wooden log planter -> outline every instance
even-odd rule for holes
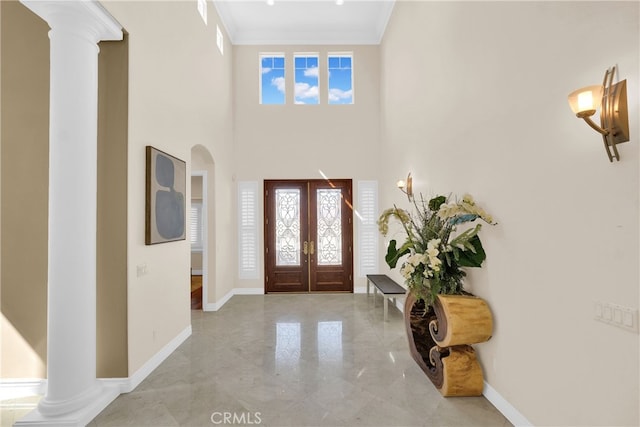
[[[478,396],[482,394],[483,386],[483,374],[474,350],[471,344],[487,341],[491,337],[493,326],[492,316],[488,306],[484,300],[470,295],[439,295],[432,306],[425,306],[424,301],[417,301],[413,293],[408,293],[405,303],[405,322],[411,354],[413,358],[443,396]]]

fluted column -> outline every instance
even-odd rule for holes
[[[97,186],[97,148],[98,42],[102,40],[122,40],[121,26],[97,1],[42,1],[21,0],[23,4],[47,22],[50,27],[50,118],[49,175],[48,318],[47,362],[47,393],[38,406],[39,413],[46,417],[57,417],[79,411],[84,411],[101,398],[101,387],[96,378],[96,234]]]

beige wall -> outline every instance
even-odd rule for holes
[[[357,201],[357,180],[375,180],[379,173],[379,125],[380,121],[379,84],[379,46],[235,46],[235,141],[237,149],[238,166],[237,175],[239,181],[259,181],[261,190],[264,179],[296,179],[321,178],[320,170],[330,178],[353,178],[354,201]],[[286,54],[287,104],[282,106],[259,105],[259,56],[260,52],[282,52]],[[355,105],[327,105],[327,75],[326,64],[327,52],[349,52],[353,52],[354,91]],[[320,105],[293,105],[293,52],[317,52],[320,57]],[[238,280],[239,287],[264,288],[262,270],[258,280]],[[354,286],[364,286],[364,279],[355,276]],[[358,260],[359,250],[356,242],[354,249],[354,263]],[[260,247],[262,247],[262,221],[260,221]],[[259,195],[261,216],[263,198]],[[356,237],[358,225],[356,220],[354,230]],[[260,257],[261,271],[265,261]]]
[[[2,91],[1,173],[2,219],[2,263],[1,290],[2,298],[0,378],[43,378],[45,374],[46,352],[47,280],[48,162],[49,88],[49,45],[47,24],[18,2],[2,1],[0,5],[2,12],[2,68],[0,72]]]
[[[496,319],[493,339],[477,346],[488,383],[534,425],[639,425],[639,335],[595,321],[593,300],[609,301],[638,309],[639,295],[638,248],[639,62],[639,4],[602,2],[398,2],[381,46],[381,71],[383,138],[381,178],[389,184],[411,169],[417,191],[429,194],[471,192],[494,216],[499,224],[481,231],[488,257],[485,267],[469,275],[468,288],[488,300]],[[566,94],[582,86],[600,83],[606,68],[618,63],[621,79],[627,78],[631,142],[619,146],[622,161],[609,164],[599,135],[571,114]],[[383,208],[402,200],[396,189],[381,184]]]
[[[99,56],[98,155],[97,230],[97,377],[128,377],[127,316],[127,198],[128,77],[128,37],[125,33],[124,41],[114,42],[101,42]]]
[[[232,194],[233,151],[232,147],[231,76],[232,49],[229,45],[222,57],[215,46],[217,19],[213,5],[209,2],[209,22],[206,27],[198,14],[196,2],[114,2],[103,3],[129,34],[129,70],[128,229],[128,321],[129,375],[133,374],[162,348],[190,325],[189,273],[190,267],[190,249],[188,240],[148,246],[144,245],[144,201],[145,145],[151,145],[188,162],[187,175],[191,172],[190,151],[192,146],[199,144],[207,148],[220,167],[216,168],[216,194],[222,207],[229,206]],[[232,244],[231,233],[235,226],[231,221],[232,216],[222,211],[217,213],[218,226],[225,229],[217,234],[225,246]],[[137,277],[136,267],[146,263],[148,274]],[[185,196],[190,197],[190,183]]]
[[[202,177],[200,176],[192,176],[191,179],[191,200],[196,200],[201,201],[203,196],[202,191]],[[195,170],[193,163],[192,165],[192,170]]]

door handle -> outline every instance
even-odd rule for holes
[[[306,241],[304,241],[303,246],[303,251],[304,255],[308,255],[309,251],[308,246],[308,242]]]
[[[309,245],[310,247],[309,251],[311,255],[314,255],[315,251],[315,246],[314,241],[311,241]]]

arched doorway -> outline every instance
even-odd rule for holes
[[[207,148],[201,145],[194,145],[191,150],[191,202],[190,206],[191,218],[191,269],[192,273],[191,288],[192,297],[191,299],[192,309],[198,309],[207,310],[211,294],[215,293],[214,273],[215,265],[215,258],[213,241],[214,237],[214,217],[213,213],[214,199],[213,195],[214,163],[213,158]]]

